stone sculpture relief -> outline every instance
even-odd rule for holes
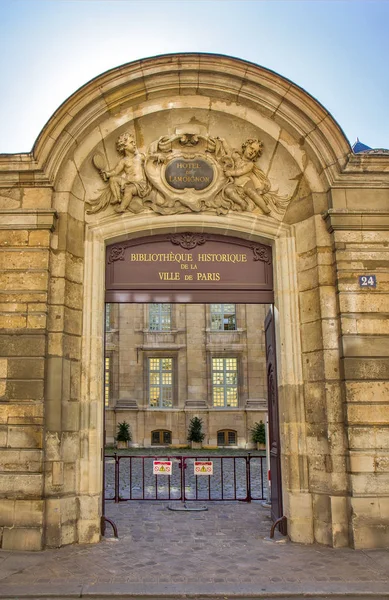
[[[228,183],[224,187],[222,191],[224,200],[232,202],[234,207],[239,206],[244,211],[253,211],[256,207],[258,212],[276,217],[284,214],[289,201],[289,197],[283,197],[271,191],[271,185],[269,180],[260,168],[255,164],[262,152],[263,145],[261,141],[255,138],[246,140],[242,145],[241,151],[233,150],[229,148],[224,140],[220,140],[223,147],[223,155],[222,159],[225,165],[224,174],[228,179]]]
[[[93,155],[93,162],[106,186],[95,199],[89,201],[88,214],[97,213],[111,205],[117,214],[127,211],[138,213],[148,209],[158,214],[167,215],[195,212],[208,212],[224,215],[230,212],[256,212],[281,221],[290,200],[290,196],[282,196],[272,189],[269,179],[256,163],[262,153],[263,143],[257,138],[247,139],[239,149],[231,149],[225,139],[192,133],[178,133],[160,138],[151,144],[145,154],[138,151],[133,134],[126,132],[117,138],[116,149],[121,158],[112,169],[107,168],[105,158],[100,153]]]
[[[105,166],[105,162],[101,154],[96,154],[93,158],[94,165],[98,170],[104,182],[108,182],[108,186],[101,194],[97,200],[90,203],[92,207],[88,212],[93,213],[104,209],[110,204],[114,206],[116,212],[124,212],[129,209],[132,212],[141,212],[144,208],[142,201],[151,192],[152,188],[147,180],[144,168],[145,155],[139,152],[136,146],[135,140],[131,133],[126,132],[119,136],[116,145],[117,152],[123,156],[112,170],[108,170]]]

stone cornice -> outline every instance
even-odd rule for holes
[[[32,153],[26,153],[24,154],[0,154],[0,188],[15,187],[50,187],[52,183],[44,172],[39,166]]]
[[[389,190],[389,174],[382,175],[375,172],[366,171],[362,174],[356,173],[348,174],[350,173],[343,173],[332,182],[330,189],[385,189]]]
[[[33,230],[42,229],[46,229],[53,231],[55,227],[57,219],[57,212],[53,209],[16,209],[10,210],[4,209],[0,209],[0,229],[6,229],[10,230],[15,229]]]
[[[349,189],[356,188],[363,188],[380,189],[385,188],[389,189],[389,154],[356,154],[350,153],[348,160],[341,172],[333,179],[331,188],[345,188]]]
[[[385,173],[389,176],[389,153],[366,154],[364,153],[355,154],[351,153],[349,157],[348,162],[344,170],[345,173],[353,173],[364,174],[367,168],[370,172]]]
[[[365,211],[359,210],[337,209],[330,209],[321,215],[326,222],[327,229],[331,233],[337,230],[367,230],[371,231],[378,230],[389,230],[389,211],[373,210]]]

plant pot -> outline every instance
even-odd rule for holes
[[[124,449],[128,448],[128,442],[126,441],[117,441],[117,449]]]
[[[202,447],[202,442],[197,442],[191,441],[191,448],[194,449],[201,449]]]
[[[256,444],[257,450],[265,450],[266,448],[266,444],[258,442]]]

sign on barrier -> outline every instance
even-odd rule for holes
[[[197,475],[213,475],[213,462],[211,461],[195,461],[194,464],[194,474]]]
[[[156,475],[172,475],[172,461],[153,461],[153,474]]]

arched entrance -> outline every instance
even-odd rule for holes
[[[274,325],[274,297],[272,247],[244,239],[208,233],[181,232],[133,239],[106,246],[105,300],[109,318],[105,328],[105,439],[113,441],[118,420],[129,419],[128,428],[133,432],[132,441],[139,445],[150,444],[150,428],[164,427],[171,443],[172,439],[181,445],[186,443],[186,425],[182,426],[182,417],[195,406],[206,417],[208,426],[207,444],[217,443],[215,429],[221,429],[221,423],[232,425],[243,421],[238,434],[241,447],[248,447],[250,426],[267,412],[258,411],[263,402],[257,396],[268,396],[270,467],[272,484],[271,493],[271,512],[274,523],[283,517],[275,332]],[[183,319],[172,306],[176,304],[180,307],[195,304],[210,304],[210,310],[196,311],[195,326],[192,330],[189,322],[194,320],[187,308]],[[212,311],[228,305],[231,312],[228,333],[219,333],[225,329],[214,320]],[[255,309],[251,305],[264,304],[270,306],[263,335],[264,317],[255,320]],[[128,308],[128,303],[140,303],[143,310],[135,315]],[[162,385],[161,364],[167,360],[166,385]],[[223,369],[223,374],[211,375],[215,366]],[[216,376],[219,382],[216,391],[212,383]],[[135,320],[139,323],[128,329],[128,323]],[[167,314],[153,316],[154,309]],[[157,371],[150,374],[150,362]],[[203,326],[203,337],[196,336]],[[151,433],[151,440],[160,432],[155,431]],[[163,443],[158,434],[156,444]],[[110,390],[115,387],[115,400]],[[261,354],[263,372],[261,385]],[[232,370],[226,373],[227,363]],[[286,533],[284,523],[281,530]]]
[[[306,445],[301,348],[300,316],[298,312],[296,233],[295,222],[313,212],[312,189],[323,200],[325,196],[325,183],[321,181],[307,147],[301,148],[280,126],[249,104],[242,110],[242,101],[232,102],[214,98],[211,91],[209,97],[179,96],[165,104],[146,99],[135,110],[123,108],[126,119],[118,128],[118,116],[110,116],[105,140],[89,145],[84,159],[80,145],[80,176],[87,188],[84,198],[87,203],[85,252],[84,309],[83,365],[81,369],[84,374],[82,397],[87,400],[91,389],[96,400],[102,398],[100,360],[88,363],[90,339],[93,339],[93,355],[96,356],[96,341],[102,338],[101,324],[103,271],[104,245],[154,234],[196,232],[235,236],[273,245],[275,260],[273,272],[276,298],[275,304],[280,320],[278,325],[280,362],[279,387],[282,445],[286,450],[283,469],[289,483],[283,490],[291,538],[308,543],[314,539],[313,508],[308,475],[308,451]],[[325,229],[321,216],[312,214],[316,228]],[[96,472],[96,494],[102,488]],[[92,277],[94,290],[90,293],[88,277]],[[301,204],[293,217],[297,196]],[[153,72],[152,81],[157,82],[159,75]],[[81,192],[72,187],[73,197]],[[101,463],[96,463],[97,472],[101,472]],[[100,305],[92,306],[100,296]]]
[[[143,229],[141,237],[137,226],[123,238],[120,234],[123,227],[123,220],[114,224],[120,228],[116,237],[111,224],[106,232],[100,224],[88,227],[88,234],[86,262],[90,265],[90,276],[85,283],[85,312],[88,316],[88,329],[84,329],[84,361],[83,373],[90,375],[83,385],[92,387],[99,396],[102,408],[103,386],[102,373],[104,326],[102,315],[105,300],[169,301],[176,297],[185,302],[204,300],[205,296],[199,296],[199,290],[192,290],[192,296],[186,285],[174,291],[171,281],[163,290],[154,290],[147,277],[139,286],[139,277],[135,277],[136,287],[129,280],[125,257],[137,259],[142,240],[147,251],[143,252],[143,258],[153,254],[150,240],[157,240],[157,244],[165,243],[168,250],[172,246],[169,222],[173,217],[165,217],[161,235],[155,227]],[[294,248],[288,227],[277,224],[266,238],[258,225],[259,234],[252,231],[248,239],[242,231],[250,222],[250,217],[239,215],[237,227],[230,226],[227,237],[220,233],[221,217],[210,217],[210,223],[214,222],[214,226],[203,227],[201,235],[219,245],[219,251],[223,246],[228,249],[231,239],[235,241],[235,247],[249,251],[253,258],[271,245],[274,258],[262,253],[262,260],[252,261],[261,268],[255,278],[263,283],[254,285],[249,277],[243,289],[241,282],[236,285],[235,296],[230,297],[236,300],[251,296],[251,301],[275,302],[279,340],[279,368],[278,387],[281,397],[285,389],[290,390],[295,374],[291,368],[291,358],[299,355],[300,342],[298,330],[290,315],[296,315],[297,299],[288,288],[284,291],[280,275],[287,273],[291,281],[294,277],[293,266],[288,248]],[[193,239],[199,234],[195,224],[201,217],[192,215],[185,219],[181,218],[181,228],[175,227],[175,234],[188,234],[192,228]],[[95,467],[96,495],[101,489],[101,463],[96,460]],[[214,281],[205,285],[203,294],[208,292],[210,300],[219,298],[220,291],[215,293]],[[144,218],[126,216],[126,226],[132,226]],[[106,264],[111,273],[108,278],[106,293],[103,286],[96,283],[104,281]],[[151,276],[159,277],[160,264],[156,261]],[[290,400],[288,409],[297,412],[302,408],[290,406]],[[288,490],[284,490],[284,502],[288,503]],[[206,248],[201,247],[196,250],[206,255]],[[275,293],[273,297],[272,284],[273,276]],[[289,526],[289,531],[293,531],[293,521]],[[281,314],[286,314],[288,318],[282,319]],[[154,254],[163,253],[160,248]],[[232,277],[230,285],[235,285]],[[282,422],[282,428],[288,426]],[[119,242],[112,244],[119,237]],[[300,498],[305,493],[300,491]]]
[[[381,231],[387,227],[387,166],[383,157],[352,155],[350,146],[330,114],[301,88],[271,71],[236,59],[213,55],[183,54],[146,59],[109,71],[84,86],[61,106],[43,130],[30,155],[0,158],[2,168],[0,182],[15,207],[3,213],[8,274],[5,283],[13,312],[4,335],[7,391],[5,410],[7,443],[20,449],[33,448],[35,458],[28,470],[21,457],[15,473],[22,471],[6,500],[3,548],[35,549],[78,542],[92,543],[100,540],[102,453],[103,382],[102,377],[105,258],[106,246],[145,237],[188,233],[223,236],[272,247],[275,317],[277,337],[279,406],[284,512],[288,519],[288,533],[293,541],[341,546],[374,547],[387,545],[387,491],[381,463],[370,457],[387,422],[374,402],[385,402],[387,371],[386,347],[376,328],[385,308],[375,290],[359,290],[355,270],[383,269],[381,253],[376,261],[355,262],[355,248],[365,248],[366,256],[386,242]],[[22,522],[14,502],[25,503]],[[373,308],[376,320],[367,318]]]

